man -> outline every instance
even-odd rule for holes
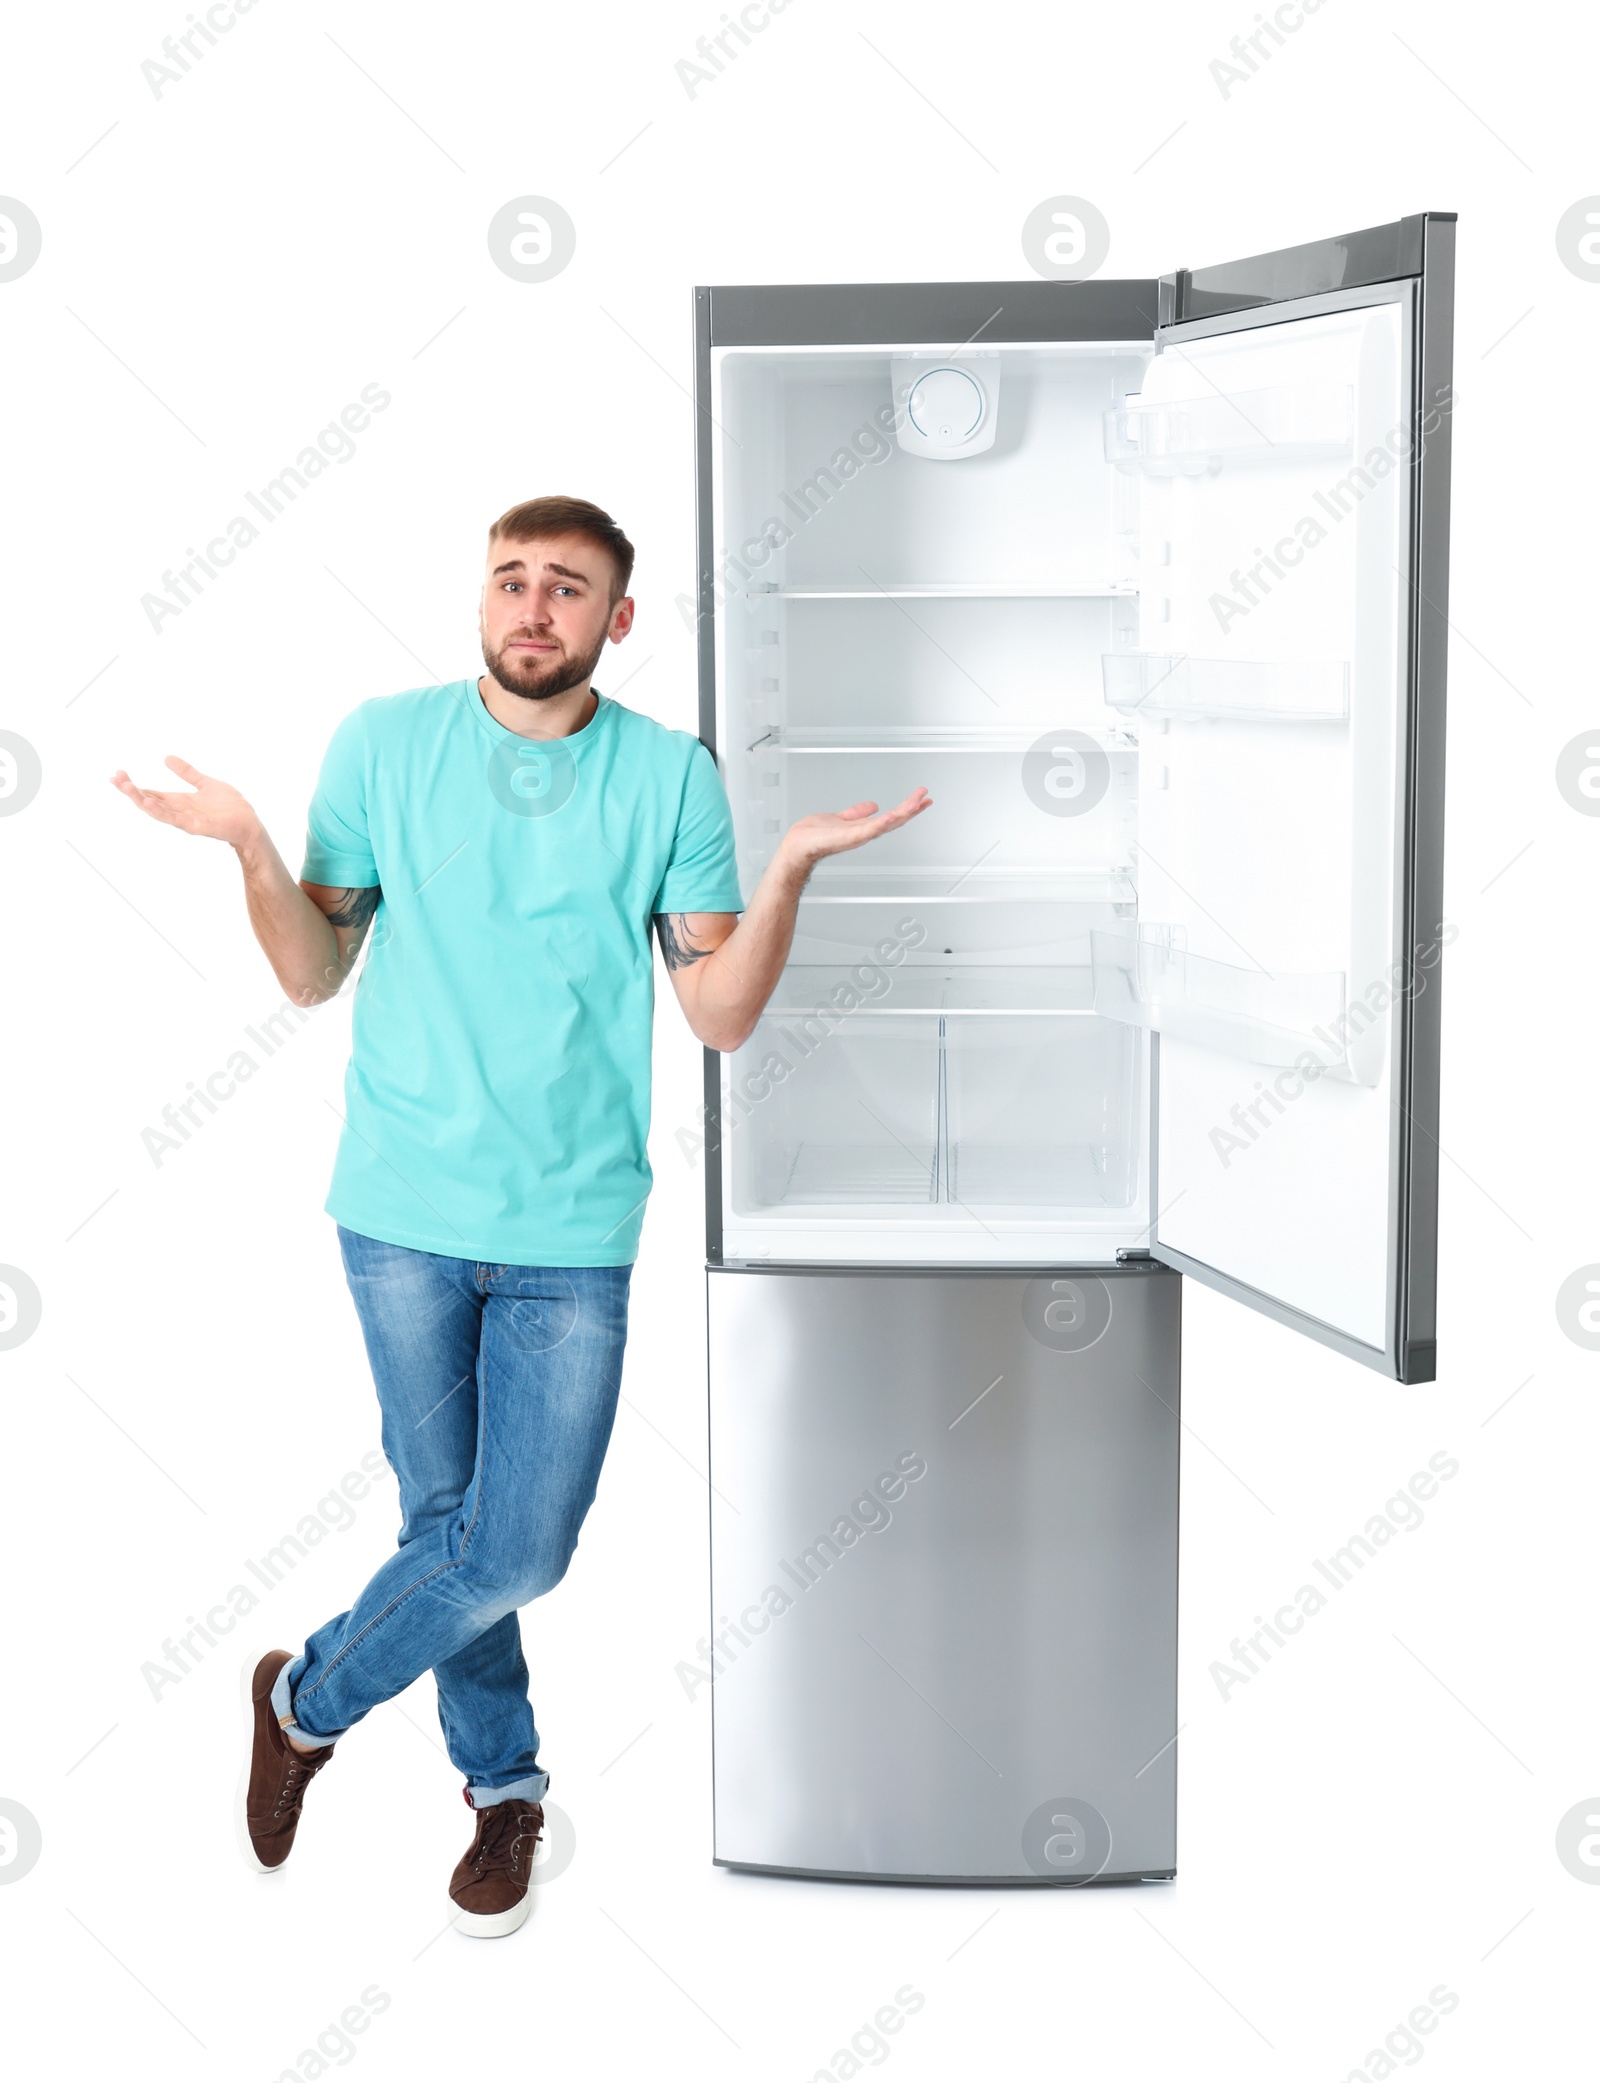
[[[646,1155],[653,990],[651,919],[680,1006],[704,1045],[731,1052],[750,1036],[787,960],[801,892],[815,863],[905,824],[929,805],[923,789],[888,813],[869,802],[795,823],[743,908],[728,803],[705,747],[597,693],[590,680],[604,649],[631,631],[633,546],[607,513],[580,498],[544,497],[512,508],[491,527],[479,615],[485,676],[364,702],[341,721],[322,763],[298,885],[243,795],[173,756],[166,761],[193,793],[143,791],[120,771],[113,783],[153,818],[232,845],[241,863],[250,922],[285,992],[302,1007],[335,997],[373,929],[355,996],[346,1117],[328,1199],[378,1391],[384,1450],[398,1479],[403,1514],[396,1554],[297,1654],[275,1649],[244,1672],[249,1753],[237,1806],[241,1848],[257,1871],[276,1872],[290,1853],[306,1788],[348,1728],[432,1669],[446,1745],[476,1816],[475,1836],[449,1882],[459,1931],[495,1937],[521,1925],[545,1793],[516,1609],[560,1582],[593,1496],[616,1411],[631,1272],[651,1177]]]

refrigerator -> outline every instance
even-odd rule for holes
[[[764,1873],[878,1881],[1039,1886],[1170,1880],[1176,1870],[1180,1290],[1187,1276],[1401,1383],[1434,1379],[1443,782],[1454,216],[1431,212],[1350,235],[1153,279],[696,288],[697,633],[703,734],[728,787],[746,896],[796,817],[929,787],[934,806],[898,833],[820,864],[804,893],[789,964],[751,1040],[705,1069],[711,1604],[703,1667],[712,1703],[715,1860]]]

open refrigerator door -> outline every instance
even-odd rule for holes
[[[1436,908],[1442,830],[1435,809],[1443,742],[1441,477],[1448,460],[1448,335],[1424,358],[1422,285],[1407,281],[1295,302],[1266,304],[1168,328],[1140,391],[1106,416],[1106,452],[1140,487],[1138,640],[1103,659],[1107,709],[1141,722],[1138,926],[1094,936],[1095,1006],[1108,1017],[1158,1036],[1156,1256],[1402,1380],[1431,1379],[1438,960],[1450,930]]]

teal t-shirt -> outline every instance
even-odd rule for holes
[[[344,1125],[326,1208],[345,1228],[397,1245],[498,1264],[609,1266],[633,1262],[652,1176],[647,1157],[653,1008],[652,915],[680,911],[735,912],[742,908],[728,801],[712,758],[700,743],[602,696],[589,724],[570,738],[534,741],[505,729],[486,710],[474,679],[365,701],[341,721],[328,747],[309,814],[303,880],[339,887],[382,887],[355,993]]]

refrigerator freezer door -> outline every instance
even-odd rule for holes
[[[1139,930],[1096,951],[1096,1006],[1158,1031],[1156,1256],[1401,1381],[1433,1380],[1437,1178],[1439,953],[1454,933],[1442,916],[1442,826],[1453,219],[1430,217],[1165,283],[1165,327],[1143,391],[1107,420],[1107,454],[1141,486],[1140,654],[1106,659],[1106,699],[1142,719]]]
[[[1179,1278],[1151,1266],[1101,1273],[710,1271],[709,1276],[714,1677],[715,1859],[724,1864],[789,1873],[888,1880],[1049,1884],[1171,1876],[1175,1861]]]

